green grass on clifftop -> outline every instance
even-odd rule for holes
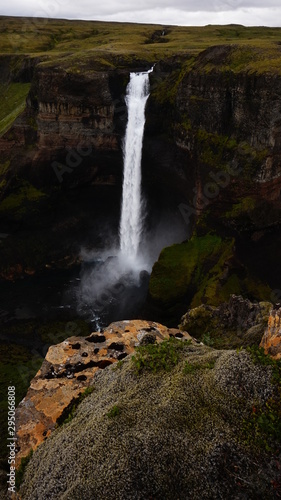
[[[210,25],[203,27],[188,27],[110,22],[29,18],[1,17],[0,54],[43,55],[51,60],[60,59],[62,65],[68,64],[67,59],[72,60],[73,67],[77,66],[72,57],[76,56],[76,63],[90,56],[119,67],[132,61],[141,60],[156,62],[162,59],[177,55],[184,57],[188,54],[195,55],[213,45],[233,45],[233,50],[228,61],[223,62],[226,70],[240,71],[245,68],[250,71],[269,71],[277,73],[281,72],[281,57],[279,47],[281,36],[281,28],[253,27],[246,27],[239,25],[218,26]],[[212,70],[213,66],[206,64],[206,71]]]

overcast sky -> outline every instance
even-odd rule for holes
[[[34,0],[1,0],[5,5],[0,7],[0,15],[47,17],[74,19],[101,20],[110,21],[124,21],[144,23],[190,25],[223,24],[235,23],[251,26],[281,26],[281,9],[280,0],[136,0]]]

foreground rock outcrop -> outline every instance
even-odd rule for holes
[[[266,353],[270,355],[273,359],[280,360],[281,358],[281,308],[271,311],[268,321],[268,326],[261,341],[261,347],[263,347]]]
[[[174,341],[174,349],[180,353],[170,370],[152,370],[144,355],[143,369],[137,374],[131,355],[124,359],[118,367],[112,366],[97,372],[93,378],[93,392],[80,404],[74,417],[70,422],[55,430],[49,438],[39,446],[28,464],[20,491],[20,497],[25,500],[78,499],[99,499],[104,498],[108,500],[155,499],[173,500],[177,498],[186,499],[251,499],[280,498],[280,464],[278,456],[256,447],[250,432],[244,433],[245,425],[259,404],[262,408],[275,391],[271,381],[272,367],[253,364],[250,355],[244,351],[218,351],[208,347]]]
[[[135,346],[149,342],[161,342],[171,336],[187,339],[191,338],[188,334],[175,329],[169,329],[157,323],[148,321],[122,321],[122,322],[111,323],[103,333],[93,333],[87,337],[71,337],[59,344],[50,347],[41,368],[31,382],[26,396],[16,409],[17,429],[17,441],[18,451],[16,459],[18,467],[22,458],[28,455],[31,449],[36,449],[38,445],[48,437],[55,428],[67,415],[85,389],[93,384],[94,375],[97,371],[123,359],[135,350]]]

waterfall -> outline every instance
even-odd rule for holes
[[[123,186],[121,215],[119,232],[120,234],[120,246],[121,254],[133,261],[137,256],[142,230],[143,215],[142,210],[141,187],[141,169],[142,147],[145,122],[145,108],[149,93],[149,74],[153,69],[147,72],[135,73],[130,73],[130,81],[127,87],[126,101],[128,112],[128,119],[125,137],[124,150],[124,163]]]

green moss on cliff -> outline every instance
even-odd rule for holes
[[[245,197],[238,201],[237,203],[233,204],[232,209],[228,212],[225,213],[225,217],[230,218],[235,218],[245,214],[245,213],[253,211],[256,208],[257,202],[254,198],[250,197]]]
[[[215,306],[229,300],[230,295],[234,294],[243,296],[257,301],[269,300],[271,293],[270,287],[251,276],[243,266],[235,259],[235,239],[223,239],[213,233],[201,236],[193,235],[188,242],[171,246],[162,251],[157,262],[154,264],[149,285],[150,302],[160,310],[173,313],[173,308],[180,303],[192,307],[196,307],[203,303]]]
[[[228,163],[236,148],[237,148],[237,144],[236,140],[227,136],[223,136],[215,133],[208,133],[206,130],[199,128],[196,134],[197,144],[199,160],[203,163],[211,167],[216,170],[227,170]]]
[[[257,150],[245,141],[239,143],[235,138],[208,132],[204,129],[200,128],[192,131],[197,144],[197,149],[198,159],[201,164],[210,168],[215,172],[220,171],[227,172],[230,178],[242,177],[248,184],[251,184],[253,179],[259,171],[261,166],[264,162],[269,153],[268,149]],[[206,179],[210,181],[209,170]]]
[[[1,96],[0,107],[0,136],[8,130],[14,121],[20,113],[22,113],[25,108],[26,98],[28,94],[30,87],[30,83],[11,83],[6,85],[0,85],[0,92]]]
[[[5,216],[9,215],[18,220],[28,212],[36,207],[36,203],[40,201],[45,195],[43,192],[37,189],[26,181],[23,185],[3,199],[0,205],[0,214]]]
[[[193,236],[187,243],[174,245],[163,250],[153,268],[149,286],[149,294],[153,301],[164,306],[170,306],[178,301],[182,301],[184,297],[187,302],[192,301],[193,306],[198,305],[201,301],[212,302],[214,299],[217,303],[225,298],[225,291],[219,286],[219,282],[225,263],[233,254],[233,248],[234,240],[228,239],[223,241],[218,235],[208,234],[200,237]]]
[[[180,69],[175,70],[171,72],[165,80],[159,83],[152,81],[152,88],[151,95],[153,99],[155,99],[158,105],[163,105],[165,104],[174,105],[177,95],[178,89],[184,77],[191,67],[194,60],[194,57],[189,57],[187,61],[183,61]]]

